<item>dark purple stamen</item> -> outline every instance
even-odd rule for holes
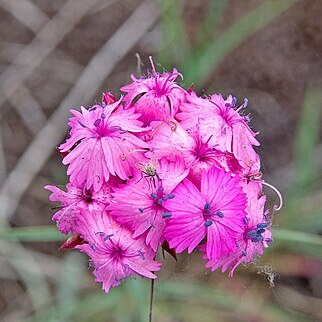
[[[231,105],[232,107],[236,106],[237,102],[237,98],[235,96],[234,98],[233,96]]]
[[[261,228],[259,229],[264,228],[268,227],[269,226],[265,223],[258,223],[257,226],[257,228]]]
[[[258,235],[252,238],[251,239],[252,242],[256,242],[263,241],[264,240],[262,236],[260,235]]]
[[[139,212],[142,213],[144,212],[144,209],[142,208],[138,208]]]
[[[244,218],[244,222],[247,226],[249,223],[249,218],[245,217]]]
[[[124,264],[123,266],[123,270],[126,275],[128,274],[129,270],[129,265],[128,264]],[[120,282],[120,281],[116,279],[116,281],[118,284],[119,286]]]
[[[119,126],[111,126],[109,129],[113,131],[120,130],[121,130],[123,129]]]
[[[257,231],[256,230],[252,230],[248,232],[247,231],[247,236],[250,237],[256,237],[257,235]]]
[[[83,128],[87,128],[83,123],[78,120],[77,121]]]
[[[96,247],[95,243],[94,243],[90,245],[91,249],[94,251],[96,251],[97,248]]]
[[[151,197],[156,200],[158,200],[158,196],[154,193],[151,193],[150,196]]]
[[[145,259],[143,252],[140,250],[138,250],[138,254],[139,254],[142,260],[146,260]]]
[[[92,106],[89,110],[90,112],[93,111],[94,111],[98,108],[95,106],[93,108]]]
[[[166,213],[162,214],[162,218],[169,218],[173,215],[171,213],[165,212]]]
[[[101,231],[99,231],[94,234],[96,235],[102,235],[103,234],[104,236],[105,233]]]
[[[113,234],[107,234],[109,235],[105,235],[103,239],[105,241],[109,239],[113,236],[115,235]]]
[[[95,125],[96,127],[100,125],[101,121],[100,117],[99,119],[96,119],[94,123],[94,127]]]
[[[105,119],[106,117],[107,116],[103,113],[101,113],[101,119]]]
[[[267,238],[266,237],[265,242],[270,243],[274,242],[273,241],[271,238]]]
[[[204,206],[204,211],[209,211],[210,209],[210,204],[208,203],[207,202]]]
[[[217,211],[216,214],[218,217],[223,218],[224,216],[223,212],[219,211]]]
[[[213,221],[212,220],[208,220],[204,223],[205,227],[208,227],[212,225],[213,223]]]
[[[265,232],[265,230],[266,229],[262,228],[258,230],[257,229],[257,234],[259,234],[259,235]]]
[[[242,252],[242,256],[247,256],[247,255],[246,251],[242,250],[241,254]]]
[[[165,200],[172,199],[176,196],[173,194],[166,194],[162,199]]]

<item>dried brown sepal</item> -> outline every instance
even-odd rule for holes
[[[115,103],[116,101],[116,99],[114,95],[109,92],[107,93],[103,93],[102,97],[102,101],[105,105],[109,105]]]
[[[168,253],[177,261],[177,258],[176,253],[174,248],[170,248],[168,241],[165,240],[162,244],[161,246],[163,250],[164,250]]]
[[[192,83],[187,90],[187,91],[189,94],[193,92],[194,92],[194,84]]]
[[[81,236],[80,238],[80,234],[76,233],[77,234],[73,234],[60,246],[59,250],[73,249],[74,248],[79,245],[83,244],[85,241]]]
[[[71,151],[72,150],[70,150],[63,152],[59,150],[59,147],[56,147],[56,149],[62,158],[63,158],[68,155]]]

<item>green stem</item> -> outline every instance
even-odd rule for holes
[[[149,315],[149,322],[152,322],[152,312],[153,306],[154,290],[154,279],[151,279],[150,294],[150,300]]]

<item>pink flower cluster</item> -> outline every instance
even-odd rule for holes
[[[154,272],[160,269],[161,263],[155,259],[160,245],[172,254],[180,253],[186,250],[190,253],[197,249],[201,252],[206,264],[212,271],[220,268],[224,271],[229,270],[231,276],[238,265],[251,262],[263,253],[263,249],[271,242],[270,221],[264,208],[266,199],[262,191],[262,182],[260,170],[260,159],[253,147],[260,145],[248,124],[250,119],[245,113],[247,99],[238,107],[236,98],[230,95],[225,99],[220,93],[201,98],[191,89],[185,90],[175,80],[182,75],[175,69],[171,72],[158,73],[153,65],[153,73],[145,78],[132,78],[132,82],[122,87],[123,96],[118,99],[109,93],[103,95],[102,102],[89,108],[81,107],[81,111],[71,110],[73,116],[69,119],[70,137],[58,148],[63,157],[63,164],[68,166],[67,171],[70,181],[64,191],[54,186],[45,186],[51,191],[50,200],[60,203],[60,209],[52,217],[61,233],[72,235],[61,248],[76,248],[90,256],[96,281],[101,282],[106,293],[112,287],[117,286],[123,278],[133,275],[155,279]]]

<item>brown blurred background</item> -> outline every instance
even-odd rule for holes
[[[223,93],[248,98],[253,128],[260,133],[263,178],[280,189],[284,196],[285,208],[274,218],[275,244],[254,266],[238,270],[234,279],[228,279],[227,274],[211,273],[205,269],[199,255],[188,257],[184,253],[176,263],[168,256],[156,283],[154,321],[322,321],[322,172],[321,115],[322,63],[322,0],[184,0],[145,1],[139,0],[0,0],[0,266],[0,321],[147,321],[149,283],[141,280],[130,280],[105,296],[87,271],[87,259],[79,253],[57,251],[61,238],[53,228],[48,192],[43,189],[44,184],[64,185],[67,181],[60,157],[54,148],[66,137],[68,110],[100,100],[102,91],[110,91],[118,96],[118,87],[130,81],[129,74],[137,72],[137,53],[141,56],[143,74],[149,70],[148,56],[152,55],[160,70],[176,67],[183,73],[186,88],[193,82],[200,94]],[[276,196],[268,190],[270,208],[276,201]]]

